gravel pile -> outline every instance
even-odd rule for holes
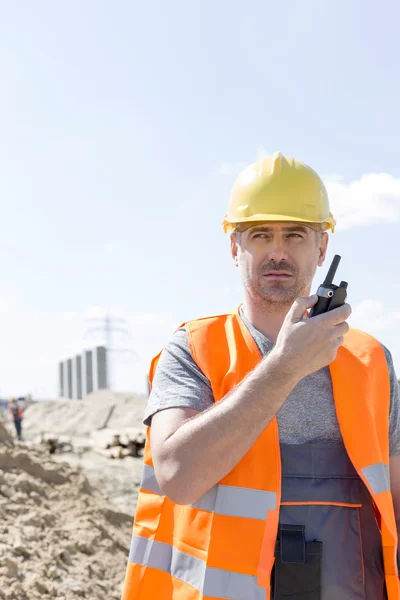
[[[79,598],[90,600],[119,600],[129,550],[132,516],[114,509],[96,490],[92,489],[81,469],[54,462],[45,450],[36,449],[14,441],[0,423],[0,600],[35,600],[40,599],[75,600]]]

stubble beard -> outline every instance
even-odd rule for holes
[[[245,285],[248,293],[254,303],[265,311],[274,313],[279,312],[283,312],[289,310],[295,300],[304,295],[304,290],[305,286],[296,281],[289,287],[284,285],[284,282],[275,282],[274,285],[265,286],[262,281],[257,280],[256,282],[252,281],[248,281]]]
[[[300,280],[298,278],[298,270],[293,267],[284,267],[293,275],[293,280],[292,285],[288,286],[287,282],[277,280],[268,284],[263,276],[266,271],[266,267],[261,267],[255,275],[250,273],[247,266],[242,264],[241,267],[243,281],[246,291],[252,302],[264,312],[277,313],[287,312],[297,298],[307,296],[312,278],[312,273],[308,274],[304,274]]]

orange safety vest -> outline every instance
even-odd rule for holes
[[[9,404],[9,409],[10,415],[14,418],[12,419],[19,418],[21,419],[23,415],[23,411],[21,407],[17,405],[17,413],[15,414],[12,406],[10,405]]]
[[[165,496],[157,484],[152,463],[149,428],[147,434],[142,481],[135,517],[132,542],[122,600],[210,600],[236,598],[251,600],[269,600],[271,596],[271,574],[278,529],[281,489],[281,460],[277,421],[275,417],[247,453],[230,473],[192,505],[177,505]],[[397,563],[397,532],[389,476],[389,430],[390,384],[386,360],[382,347],[374,338],[360,331],[351,329],[330,368],[337,416],[348,456],[372,497],[380,526],[386,587],[389,600],[400,600],[400,591]],[[185,324],[192,356],[211,384],[215,401],[219,401],[253,369],[261,359],[260,353],[251,335],[238,313],[234,313],[192,321]],[[157,356],[152,363],[151,380],[157,363]]]

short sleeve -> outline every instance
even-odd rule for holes
[[[384,346],[383,346],[388,366],[390,382],[390,406],[389,429],[389,436],[390,456],[400,456],[400,403],[399,386],[393,363],[392,355],[388,349]]]
[[[168,408],[177,407],[191,408],[200,412],[205,410],[214,404],[214,399],[211,385],[192,357],[190,351],[186,330],[182,328],[177,331],[162,352],[157,365],[152,384],[152,388],[144,418],[144,424],[150,426],[152,417],[155,413]]]

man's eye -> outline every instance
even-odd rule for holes
[[[267,234],[263,233],[256,233],[258,234],[254,234],[253,239],[262,238],[266,238],[267,236]]]
[[[296,233],[292,233],[288,234],[288,237],[293,237],[300,238],[304,237],[300,234]]]

